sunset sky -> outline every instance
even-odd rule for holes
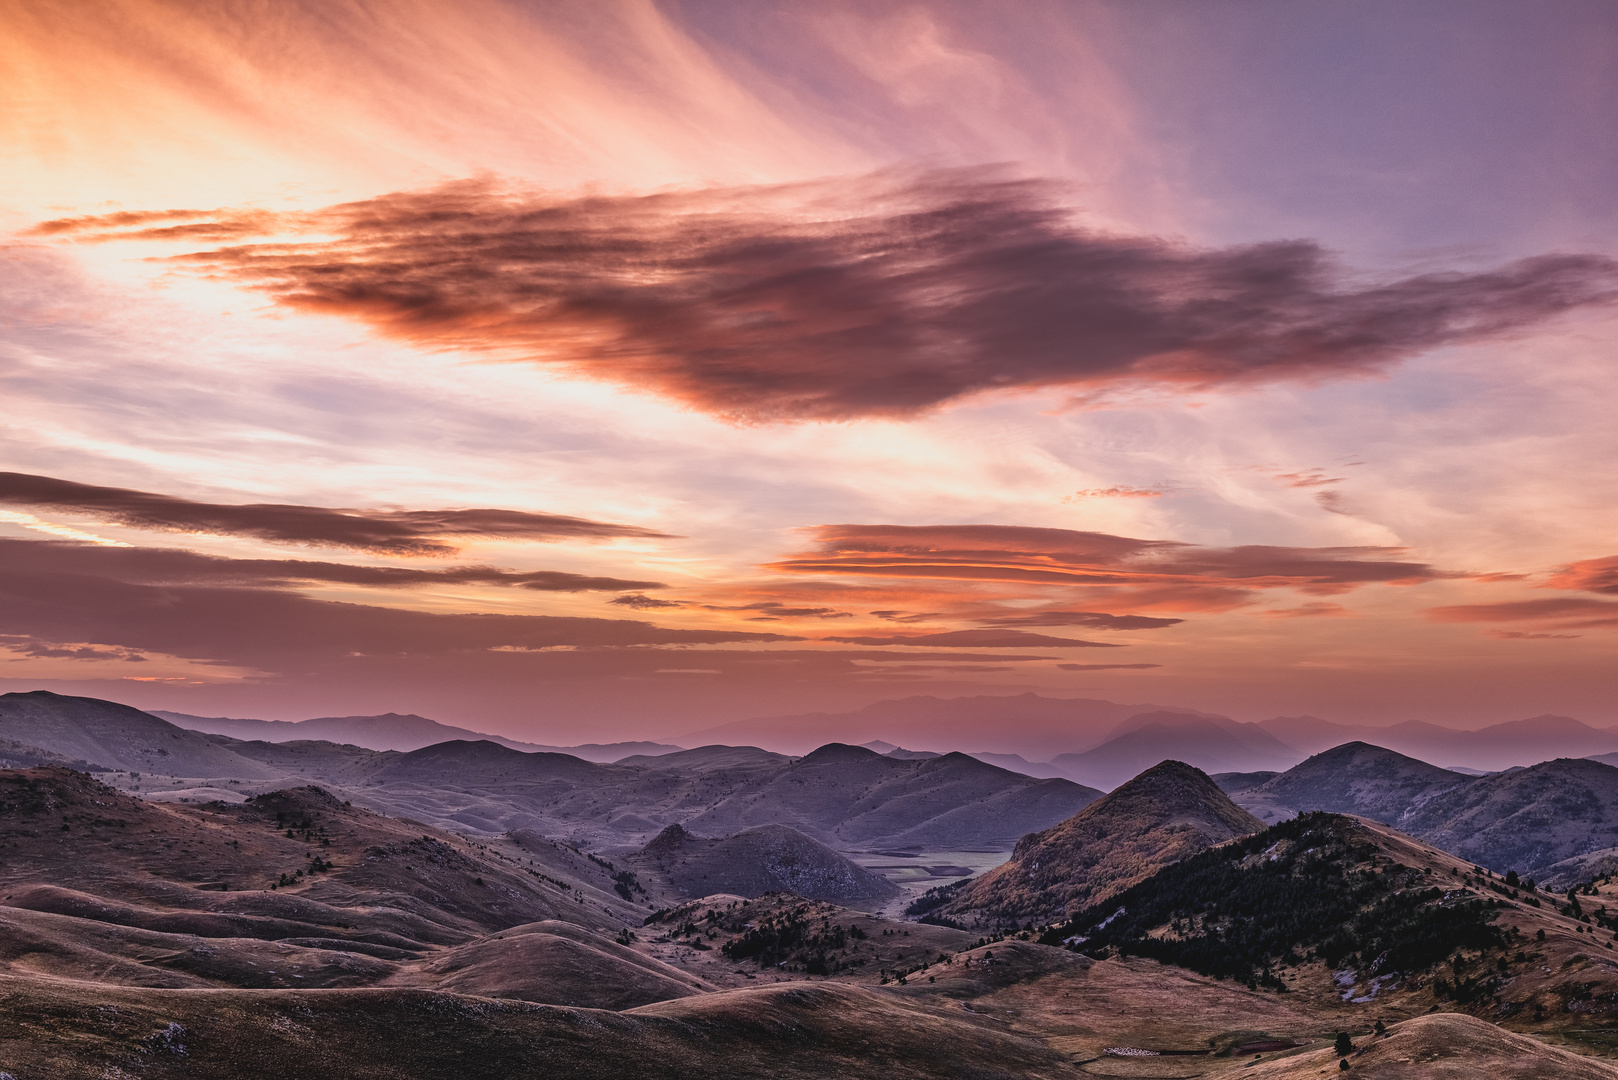
[[[0,690],[50,689],[193,713],[284,719],[398,711],[547,743],[666,737],[746,717],[851,709],[885,697],[1024,693],[1182,706],[1253,720],[1279,714],[1472,727],[1549,712],[1618,725],[1618,7],[1606,0],[1165,0],[885,3],[340,0],[0,0]]]

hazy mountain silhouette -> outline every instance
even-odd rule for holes
[[[1362,741],[1443,766],[1462,766],[1491,773],[1515,766],[1526,766],[1559,757],[1583,757],[1618,751],[1618,731],[1599,729],[1572,718],[1548,714],[1532,718],[1495,724],[1476,730],[1463,730],[1420,721],[1410,721],[1384,727],[1332,724],[1309,717],[1277,717],[1257,725],[1287,743],[1309,753],[1352,741]]]
[[[974,752],[969,755],[979,760],[1011,771],[1038,778],[1070,778],[1063,769],[1047,762],[1031,762],[1016,754],[1001,754],[982,752]]]
[[[230,736],[240,740],[280,742],[318,740],[382,750],[410,751],[449,740],[488,741],[526,752],[564,752],[587,760],[609,762],[631,755],[655,755],[681,749],[670,744],[640,741],[560,747],[524,742],[443,724],[415,714],[390,713],[370,716],[325,717],[293,722],[197,716],[154,709],[151,714],[193,731]]]
[[[1039,761],[1060,753],[1085,750],[1100,743],[1118,723],[1136,714],[1164,709],[1153,705],[1124,705],[1099,699],[1057,699],[1026,693],[1018,695],[945,698],[922,696],[883,700],[847,713],[816,713],[748,719],[677,736],[672,740],[685,745],[714,742],[752,744],[799,755],[832,740],[854,745],[879,740],[902,746],[948,746],[1017,754]],[[1173,710],[1196,716],[1195,710]]]
[[[1168,756],[1185,761],[1206,772],[1283,768],[1295,763],[1301,755],[1256,725],[1240,723],[1223,717],[1192,716],[1174,712],[1160,711],[1133,716],[1115,728],[1105,743],[1082,753],[1061,754],[1049,762],[1074,781],[1105,789],[1112,788]]]

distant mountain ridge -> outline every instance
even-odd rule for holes
[[[901,746],[930,748],[968,746],[996,753],[1015,753],[1032,760],[1091,748],[1105,740],[1116,725],[1140,713],[1169,710],[1189,715],[1205,715],[1192,710],[1145,704],[1121,704],[1100,699],[1048,698],[1030,692],[1018,695],[945,698],[924,695],[883,700],[847,713],[815,713],[746,719],[673,737],[682,744],[743,742],[798,755],[832,740],[856,746],[876,739]]]
[[[381,750],[413,751],[437,743],[455,740],[488,741],[526,752],[566,753],[592,761],[609,762],[633,755],[652,756],[683,749],[670,744],[641,741],[563,747],[529,743],[443,724],[415,714],[389,713],[371,716],[324,717],[300,721],[274,721],[218,717],[205,717],[153,709],[148,713],[190,730],[252,741],[288,742],[298,740],[320,740]]]
[[[186,729],[241,739],[281,742],[316,739],[377,749],[408,751],[449,740],[488,741],[526,752],[566,753],[596,762],[646,759],[701,745],[752,745],[797,757],[831,741],[872,747],[899,756],[935,754],[959,747],[980,760],[1036,778],[1060,777],[1106,790],[1166,757],[1180,758],[1210,773],[1281,771],[1322,750],[1358,740],[1441,766],[1493,772],[1559,757],[1618,755],[1618,729],[1600,729],[1568,717],[1548,714],[1470,731],[1415,720],[1382,727],[1336,723],[1309,716],[1280,716],[1252,723],[1187,708],[1121,704],[1097,699],[1064,699],[1025,695],[940,698],[925,696],[884,700],[846,714],[818,713],[738,721],[660,742],[618,742],[560,746],[532,743],[445,724],[413,714],[316,718],[293,722],[198,716],[162,710],[149,712]],[[1015,731],[1020,751],[985,746],[1006,740],[1008,731]]]
[[[1601,729],[1567,716],[1547,714],[1540,716],[1495,724],[1476,730],[1457,729],[1415,720],[1383,727],[1335,724],[1309,717],[1278,717],[1259,722],[1257,726],[1304,753],[1311,754],[1352,741],[1361,741],[1444,767],[1461,766],[1493,773],[1513,766],[1526,766],[1560,757],[1589,757],[1606,753],[1618,753],[1618,729]]]

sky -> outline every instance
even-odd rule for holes
[[[1280,714],[1377,724],[1419,719],[1466,728],[1549,713],[1618,726],[1618,149],[1618,8],[1599,2],[1184,0],[928,3],[431,0],[0,0],[0,690],[52,689],[190,713],[286,719],[399,711],[544,743],[665,738],[750,717],[847,710],[894,697],[1034,694],[1187,707],[1252,720]],[[1016,732],[984,730],[967,750],[1011,747]]]

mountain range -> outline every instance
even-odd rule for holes
[[[754,748],[710,747],[609,765],[551,751],[520,751],[486,740],[450,740],[407,752],[379,751],[314,739],[274,743],[192,732],[116,703],[36,692],[0,696],[0,735],[49,753],[97,762],[98,771],[118,773],[117,783],[151,797],[234,800],[273,783],[317,781],[343,791],[361,805],[446,828],[494,835],[527,828],[586,847],[634,851],[672,823],[704,836],[727,836],[758,826],[784,824],[841,849],[1010,850],[1020,835],[1057,823],[1101,794],[1063,779],[1035,779],[957,754],[900,759],[841,744],[830,744],[798,760]]]
[[[559,752],[601,763],[647,759],[702,745],[757,745],[786,756],[800,756],[829,741],[865,746],[883,754],[915,758],[959,748],[980,760],[1037,778],[1061,778],[1107,790],[1169,754],[1211,773],[1281,771],[1324,749],[1359,740],[1464,772],[1492,772],[1560,757],[1618,756],[1618,730],[1596,728],[1572,718],[1548,715],[1465,731],[1415,720],[1387,726],[1349,725],[1299,715],[1246,723],[1197,710],[1084,699],[1057,699],[1028,694],[944,699],[927,696],[885,700],[846,714],[817,713],[739,721],[661,741],[621,742],[560,746],[526,742],[441,723],[413,714],[316,718],[297,722],[206,717],[156,710],[150,713],[189,730],[253,741],[322,740],[380,750],[410,751],[449,740],[488,741],[526,752]],[[1014,746],[984,746],[1005,739],[1015,731]]]
[[[880,701],[853,712],[800,714],[740,721],[675,737],[677,743],[745,742],[796,756],[832,739],[851,744],[912,748],[911,753],[961,749],[984,761],[1040,778],[1059,777],[1106,789],[1171,755],[1210,772],[1281,771],[1324,749],[1360,740],[1449,768],[1489,773],[1555,758],[1618,754],[1618,730],[1598,728],[1568,717],[1548,715],[1465,730],[1413,720],[1386,726],[1339,724],[1304,715],[1246,722],[1188,708],[1125,704],[1091,699],[1055,699],[1028,693],[1013,696],[942,698],[923,696]]]
[[[709,746],[614,764],[460,738],[402,752],[303,738],[276,743],[194,733],[113,702],[31,693],[0,696],[0,736],[10,748],[97,765],[96,777],[53,764],[0,771],[0,1065],[14,1076],[362,1077],[523,1075],[539,1059],[549,1075],[1035,1077],[1075,1074],[1315,1078],[1344,1058],[1364,1075],[1618,1080],[1599,1054],[1617,991],[1618,888],[1602,880],[1618,770],[1595,760],[1560,760],[1473,778],[1367,744],[1334,747],[1290,767],[1210,777],[1185,761],[1155,762],[1105,795],[1063,779],[1033,779],[963,754],[825,744],[796,759],[756,747]],[[911,868],[858,860],[972,842],[1011,854],[1000,870],[933,892],[928,923],[884,915]],[[1173,713],[1126,723],[1119,739],[1166,732],[1268,745],[1213,718]],[[1487,859],[1533,866],[1572,897],[1502,876]],[[1122,767],[1124,743],[1085,765]],[[1242,802],[1279,819],[1267,828]]]

